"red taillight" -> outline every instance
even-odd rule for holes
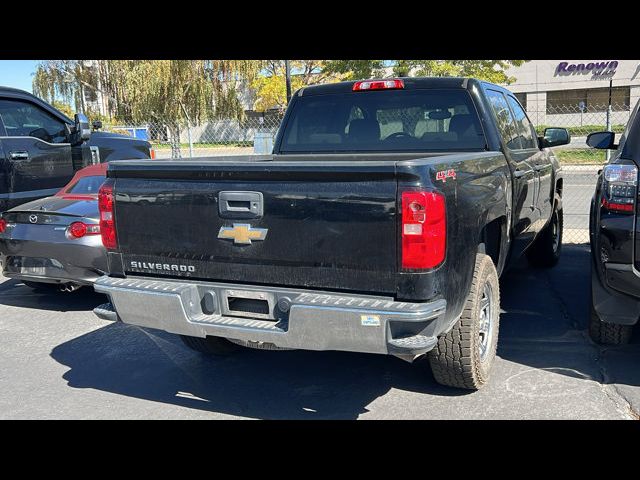
[[[404,84],[403,80],[397,79],[390,79],[388,80],[376,80],[360,81],[356,82],[353,86],[353,91],[366,91],[373,90],[396,89],[404,89]]]
[[[616,203],[608,201],[604,196],[602,199],[602,206],[606,209],[610,211],[620,212],[633,213],[634,209],[634,203]]]
[[[152,148],[150,148],[150,159],[155,159],[156,157],[156,153],[154,149]]]
[[[4,233],[6,229],[7,223],[6,219],[0,218],[0,233]]]
[[[635,199],[637,195],[638,171],[637,167],[632,164],[611,164],[604,167],[603,171],[602,196],[601,204],[603,208],[611,212],[624,213],[633,213],[635,209]]]
[[[100,188],[98,194],[98,204],[100,215],[100,231],[102,238],[103,245],[108,249],[112,250],[117,249],[117,240],[115,227],[114,210],[113,185],[113,179],[107,179]]]
[[[86,224],[82,222],[74,222],[69,226],[68,231],[69,236],[73,238],[81,238],[87,235],[95,235],[100,233],[100,229],[99,225],[91,224]]]
[[[407,191],[402,193],[401,199],[402,219],[402,269],[423,269],[436,267],[444,261],[446,244],[446,208],[444,195],[436,192],[418,191]]]
[[[76,238],[80,238],[85,236],[87,232],[87,227],[84,223],[80,222],[75,222],[70,225],[69,229],[69,233],[72,237]]]

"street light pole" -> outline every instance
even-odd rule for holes
[[[606,115],[606,131],[612,131],[611,119],[612,109],[612,80],[611,78],[609,83],[608,100],[608,105]],[[605,153],[606,157],[605,156],[607,164],[611,157],[611,150],[607,149]]]
[[[285,72],[286,88],[286,92],[287,106],[289,102],[291,97],[291,86],[290,71],[289,60],[285,60]]]

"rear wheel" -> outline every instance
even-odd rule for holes
[[[631,337],[633,326],[631,325],[624,325],[602,322],[591,301],[591,309],[589,323],[589,334],[593,341],[599,344],[606,345],[620,345],[627,344]]]
[[[557,208],[560,198],[556,197],[555,206],[550,222],[540,234],[534,243],[527,252],[527,259],[532,266],[548,268],[556,265],[559,261],[562,245],[563,217],[563,210]]]
[[[191,349],[209,355],[224,356],[229,355],[237,350],[239,347],[226,339],[221,337],[217,337],[209,336],[204,338],[181,335],[180,336],[184,344]]]
[[[492,260],[488,255],[477,253],[471,288],[460,319],[448,333],[440,337],[436,346],[428,355],[433,375],[438,383],[453,387],[477,390],[487,383],[495,357],[498,338],[500,307],[498,275]]]

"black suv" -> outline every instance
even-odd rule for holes
[[[635,107],[618,146],[613,132],[600,132],[589,134],[587,144],[594,148],[615,150],[615,154],[600,173],[590,210],[590,238],[592,257],[592,305],[589,331],[594,341],[603,344],[623,344],[629,341],[633,327],[640,317],[640,236],[638,232],[638,166],[640,162],[640,129],[639,102]]]
[[[117,159],[137,159],[150,158],[152,154],[150,142],[130,137],[104,132],[92,132],[86,117],[76,113],[74,121],[47,103],[27,92],[7,87],[0,87],[0,212],[32,200],[52,195],[69,182],[76,172],[87,165]]]

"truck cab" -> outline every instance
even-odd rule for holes
[[[72,120],[49,104],[26,91],[0,86],[0,212],[29,201],[53,195],[73,177],[75,172],[88,165],[116,159],[142,159],[151,157],[151,146],[148,142],[120,135],[103,132],[92,132],[86,117],[80,113]]]

